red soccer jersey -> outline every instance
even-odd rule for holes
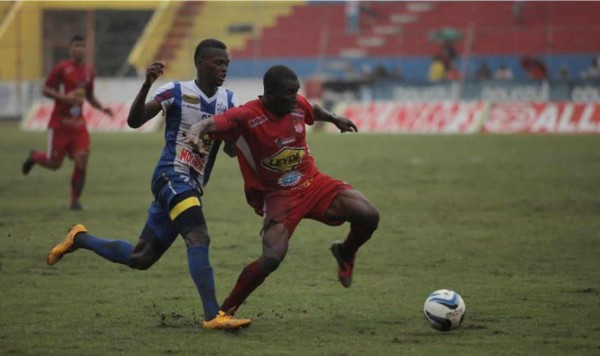
[[[59,63],[53,68],[45,82],[46,86],[66,94],[73,92],[77,96],[84,98],[93,93],[94,87],[94,72],[92,68],[84,64],[77,65],[73,60],[66,60]],[[49,124],[50,129],[62,126],[81,126],[86,124],[82,114],[82,105],[70,105],[64,102],[56,100]]]
[[[305,124],[313,125],[314,119],[314,113],[312,107],[304,97],[298,95],[296,108],[289,114],[281,118],[276,117],[266,110],[262,103],[260,98],[250,101],[239,107],[230,109],[221,115],[214,116],[217,132],[222,132],[231,137],[238,137],[236,144],[240,166],[245,183],[246,194],[251,189],[267,192],[291,188],[299,186],[312,177],[318,172],[306,142]]]

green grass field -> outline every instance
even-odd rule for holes
[[[69,225],[83,222],[94,235],[137,241],[151,198],[148,181],[162,147],[162,134],[95,134],[83,203],[89,208],[84,213],[67,210],[71,164],[68,160],[56,173],[35,167],[27,178],[20,174],[20,164],[32,147],[45,148],[45,134],[20,132],[15,126],[3,124],[0,129],[0,354],[106,354],[350,355],[600,355],[600,136],[462,136],[340,135],[320,133],[309,135],[311,150],[321,171],[354,184],[381,210],[381,227],[358,254],[353,287],[344,290],[336,281],[336,265],[328,250],[331,241],[344,238],[348,226],[334,228],[306,220],[300,225],[293,238],[284,264],[247,300],[237,315],[255,319],[252,327],[236,332],[203,331],[199,326],[203,311],[188,271],[184,241],[178,240],[159,262],[148,271],[136,271],[105,261],[89,251],[76,251],[51,268],[44,261],[50,246],[63,238]],[[203,201],[212,237],[211,258],[215,271],[219,301],[227,295],[243,267],[260,254],[259,219],[245,203],[239,171],[235,162],[221,155]],[[426,295],[439,288],[455,289],[466,299],[467,315],[462,329],[443,334],[427,326],[421,312]]]

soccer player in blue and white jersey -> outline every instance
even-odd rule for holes
[[[130,127],[137,128],[163,111],[166,119],[165,132],[165,146],[153,174],[151,188],[155,200],[151,204],[146,222],[136,246],[126,241],[101,238],[91,235],[83,225],[75,225],[69,231],[66,238],[52,249],[46,261],[51,265],[56,263],[66,254],[81,248],[91,250],[108,260],[144,271],[153,265],[171,245],[179,234],[186,241],[189,271],[203,302],[205,319],[202,326],[207,329],[234,329],[250,325],[251,319],[235,319],[232,315],[219,311],[219,305],[216,300],[213,271],[209,259],[208,247],[210,240],[202,208],[201,197],[221,142],[204,137],[204,147],[209,154],[201,155],[188,143],[184,142],[184,136],[192,124],[224,112],[228,109],[237,105],[237,99],[231,91],[220,88],[226,77],[229,59],[225,44],[218,40],[208,39],[199,43],[195,51],[194,60],[197,71],[197,79],[184,82],[170,82],[158,88],[153,98],[144,104],[153,82],[163,74],[164,67],[163,63],[154,63],[146,70],[146,78],[130,109],[128,123]]]

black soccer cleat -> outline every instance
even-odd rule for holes
[[[35,163],[33,160],[32,155],[33,157],[34,150],[31,150],[26,160],[23,162],[22,167],[22,171],[23,175],[28,175]]]
[[[331,252],[335,258],[338,264],[338,279],[344,288],[349,288],[352,283],[352,278],[354,263],[355,256],[354,255],[349,259],[344,259],[342,251],[342,243],[336,240],[330,247]]]

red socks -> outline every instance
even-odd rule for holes
[[[85,180],[86,170],[75,167],[72,174],[71,183],[71,202],[78,202],[84,186]]]
[[[360,246],[362,246],[365,242],[369,240],[373,233],[373,230],[370,229],[361,225],[353,224],[352,223],[350,231],[346,239],[342,244],[342,251],[344,251],[344,254],[349,254],[346,256],[342,256],[346,259],[350,258],[355,255]]]
[[[48,160],[47,156],[45,152],[37,151],[36,151],[32,153],[31,158],[35,163],[43,166],[47,166],[47,162]]]
[[[259,286],[260,286],[268,275],[258,263],[258,261],[254,261],[245,267],[241,273],[233,289],[221,306],[221,311],[227,312],[233,308],[236,310],[253,291]]]

